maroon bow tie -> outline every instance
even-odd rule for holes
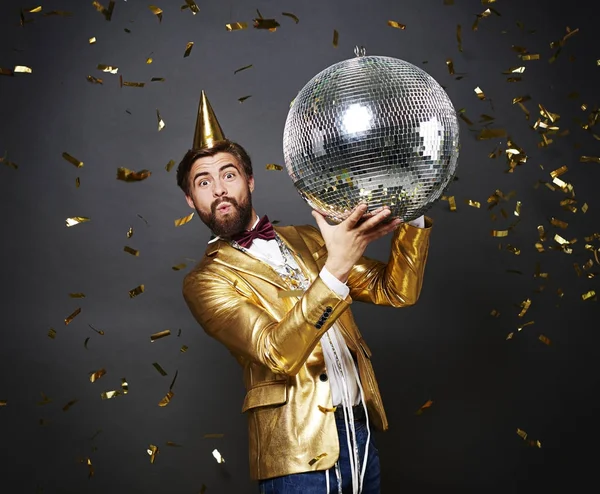
[[[267,240],[271,240],[275,239],[275,232],[273,226],[269,221],[268,217],[265,215],[260,220],[254,229],[249,231],[244,231],[238,234],[231,236],[231,239],[236,241],[241,247],[249,248],[255,238],[258,238]]]

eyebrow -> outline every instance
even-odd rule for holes
[[[198,178],[202,176],[205,176],[210,175],[209,172],[203,171],[204,172],[199,172],[195,174],[193,179],[193,183],[195,183]],[[234,168],[235,170],[239,172],[237,168],[233,163],[229,163],[229,164],[224,165],[219,168],[219,173],[226,169],[230,167]]]

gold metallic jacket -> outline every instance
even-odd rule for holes
[[[363,256],[352,270],[348,280],[349,296],[342,299],[326,285],[318,275],[327,258],[327,250],[319,230],[310,225],[274,227],[312,283],[301,297],[281,297],[281,293],[289,289],[270,266],[236,249],[222,239],[209,245],[202,260],[184,279],[183,295],[193,315],[205,332],[225,345],[243,368],[243,377],[247,391],[241,411],[248,416],[249,455],[251,477],[255,480],[290,474],[332,468],[340,454],[334,414],[319,407],[332,409],[330,383],[319,378],[326,370],[320,339],[336,320],[357,364],[371,423],[383,431],[389,427],[370,359],[371,351],[361,336],[349,307],[353,300],[400,308],[415,304],[420,294],[428,251],[432,221],[426,217],[424,229],[404,224],[393,233],[390,257],[387,264]]]

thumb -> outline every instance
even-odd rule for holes
[[[312,215],[315,219],[318,226],[321,227],[325,221],[323,215],[317,211],[316,210],[312,210],[311,213]]]

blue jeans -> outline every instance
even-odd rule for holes
[[[326,475],[329,475],[330,494],[338,494],[338,487],[335,466],[326,471],[313,471],[304,473],[294,474],[259,481],[259,494],[326,494]],[[364,478],[362,494],[380,494],[380,469],[379,454],[371,434],[367,460],[367,465]],[[344,419],[335,419],[340,443],[340,454],[339,461],[342,480],[342,490],[344,494],[352,492],[352,480]],[[368,433],[365,421],[355,422],[356,439],[358,444],[361,470],[364,460],[364,452]]]

